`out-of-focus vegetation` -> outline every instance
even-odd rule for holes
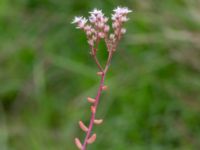
[[[97,68],[89,54],[89,48],[84,34],[77,30],[70,23],[75,15],[88,15],[88,11],[96,7],[103,10],[108,16],[117,5],[127,6],[134,11],[130,16],[130,21],[125,25],[128,31],[115,54],[106,81],[110,91],[103,93],[97,117],[106,119],[104,124],[94,129],[97,134],[97,141],[87,149],[94,150],[200,150],[200,0],[194,0],[115,0],[94,0],[0,0],[0,150],[75,150],[74,141],[75,136],[83,138],[84,134],[78,127],[77,123],[79,119],[88,122],[90,116],[89,105],[86,101],[86,96],[95,96],[99,81],[96,75]],[[106,51],[102,45],[99,56],[103,62],[106,57]]]

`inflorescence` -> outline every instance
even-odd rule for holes
[[[101,10],[95,9],[93,11],[89,12],[90,14],[89,19],[85,19],[87,18],[81,16],[75,17],[72,23],[77,25],[77,29],[83,30],[86,34],[89,46],[90,46],[90,53],[95,61],[97,65],[99,70],[97,73],[97,75],[101,76],[100,86],[99,86],[96,97],[94,98],[89,97],[87,98],[88,102],[92,104],[91,107],[91,112],[92,114],[90,120],[89,126],[87,126],[81,121],[79,121],[79,125],[82,130],[87,134],[83,143],[83,145],[79,139],[80,138],[75,138],[75,143],[77,147],[81,150],[86,150],[87,145],[93,143],[96,139],[96,133],[92,134],[91,133],[94,124],[98,125],[102,123],[104,119],[96,119],[96,117],[95,116],[101,93],[103,90],[107,90],[107,86],[105,85],[104,84],[105,76],[109,67],[111,59],[113,54],[116,50],[118,44],[122,36],[122,35],[126,33],[126,29],[122,25],[130,19],[127,17],[128,13],[133,12],[126,7],[118,7],[112,11],[114,12],[111,17],[112,21],[112,26],[113,32],[109,34],[110,28],[111,27],[107,24],[108,20],[108,17],[107,17],[103,14]],[[96,55],[98,48],[98,44],[101,39],[105,41],[108,53],[108,56],[107,61],[105,67],[102,67]]]

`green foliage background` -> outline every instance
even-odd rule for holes
[[[96,66],[90,57],[89,50],[84,34],[69,23],[75,15],[82,15],[87,16],[89,11],[95,7],[103,10],[108,16],[117,5],[128,6],[133,12],[130,16],[130,21],[125,25],[128,31],[121,42],[115,54],[106,80],[109,90],[103,94],[97,116],[105,120],[102,126],[95,127],[94,131],[97,132],[97,141],[87,149],[92,150],[200,150],[200,144],[200,17],[200,0],[194,0],[105,0],[83,0],[0,0],[0,150],[75,150],[74,137],[79,137],[83,139],[84,134],[79,128],[77,123],[80,118],[87,123],[90,116],[89,105],[86,101],[87,96],[94,96],[100,79],[95,75],[97,70]],[[104,63],[107,54],[105,49],[102,45],[99,56]]]

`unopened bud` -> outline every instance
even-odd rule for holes
[[[92,37],[93,42],[94,41],[98,40],[97,39],[97,38],[94,34]]]
[[[112,25],[113,28],[117,28],[118,27],[118,23],[116,22],[115,21]]]
[[[126,33],[126,29],[124,28],[122,28],[121,31],[122,34],[125,34]]]
[[[103,32],[99,32],[101,33],[98,33],[98,35],[100,38],[104,38],[105,36]]]
[[[104,29],[105,32],[108,32],[110,28],[107,24]]]
[[[92,34],[93,33],[89,30],[87,31],[86,32],[86,33],[88,36]]]
[[[105,23],[109,20],[108,19],[107,17],[104,17],[104,21]]]
[[[94,46],[94,41],[90,39],[91,40],[88,40],[89,45]]]
[[[110,34],[110,39],[114,40],[115,39],[115,35],[114,34]]]
[[[98,26],[99,28],[103,28],[104,26],[104,24],[103,23],[99,23]]]

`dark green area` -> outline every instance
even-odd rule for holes
[[[74,16],[79,15],[87,16],[89,11],[95,7],[103,10],[108,17],[116,6],[127,6],[134,11],[130,16],[130,20],[126,25],[127,31],[115,54],[106,80],[109,90],[103,94],[97,116],[104,119],[104,124],[93,129],[97,134],[97,141],[88,147],[89,150],[200,150],[200,144],[200,17],[200,1],[196,0],[115,0],[93,0],[0,0],[0,150],[76,150],[74,143],[74,137],[80,137],[83,141],[84,134],[79,128],[77,123],[80,119],[87,123],[90,117],[89,106],[86,100],[87,95],[93,97],[96,93],[99,79],[96,75],[97,68],[90,56],[86,38],[82,31],[76,29],[71,23]],[[105,63],[106,55],[106,50],[102,48],[99,52],[100,59]]]

